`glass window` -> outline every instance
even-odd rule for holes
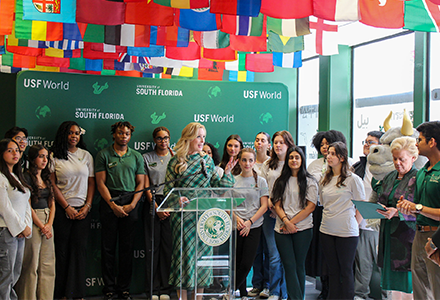
[[[314,58],[303,62],[303,66],[299,69],[298,101],[299,112],[298,121],[298,140],[297,142],[298,146],[306,146],[306,151],[307,165],[315,159],[317,158],[317,152],[311,145],[311,141],[318,128],[318,115],[319,93],[319,58]]]
[[[438,54],[440,50],[440,33],[430,33],[430,43],[431,47],[430,52],[430,70],[429,74],[430,82],[429,81],[430,87],[430,111],[429,120],[440,120],[440,67],[440,57]]]
[[[353,119],[353,157],[356,162],[359,156],[363,155],[362,141],[366,138],[368,131],[382,130],[383,123],[391,110],[393,114],[390,123],[391,127],[401,126],[404,108],[408,111],[412,120],[413,108],[414,57],[414,34],[412,33],[357,47],[353,50]]]

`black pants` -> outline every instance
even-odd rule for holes
[[[328,269],[329,283],[329,290],[328,299],[354,299],[354,260],[358,241],[358,237],[339,237],[321,233],[322,240],[323,252]]]
[[[101,199],[100,204],[101,238],[101,266],[103,279],[105,286],[103,290],[104,293],[112,292],[116,292],[120,293],[125,291],[129,291],[132,275],[133,255],[133,248],[135,225],[138,218],[138,205],[131,211],[127,217],[118,218],[107,203]],[[130,204],[132,200],[132,195],[115,202],[120,205]],[[118,193],[111,191],[111,197],[118,196]],[[118,259],[116,257],[116,248],[118,244]],[[116,276],[116,266],[118,260],[118,273]]]
[[[262,226],[250,230],[248,236],[244,237],[239,234],[239,231],[237,231],[236,264],[236,288],[240,290],[240,296],[242,297],[247,296],[246,283],[246,279],[249,272],[253,264],[256,254],[260,239],[262,228]]]
[[[88,237],[90,230],[91,215],[90,212],[84,220],[72,220],[67,218],[65,211],[57,202],[56,207],[55,217],[53,225],[54,231],[54,237],[56,261],[56,272],[54,298],[57,299],[64,297],[71,298],[84,298],[86,295],[86,288],[85,284],[86,280],[86,271],[87,248]],[[75,208],[78,210],[81,208]],[[33,234],[39,234],[38,232]]]
[[[171,264],[172,240],[171,230],[169,217],[162,221],[161,221],[155,213],[154,218],[154,246],[153,269],[153,295],[167,294],[171,294],[171,287],[168,282],[169,280]],[[150,203],[147,198],[144,205],[144,220],[145,238],[147,253],[146,259],[145,290],[148,298],[149,297],[151,285],[151,266],[152,244],[153,235],[152,234],[152,216],[150,211],[151,207]],[[156,195],[156,202],[159,206],[163,200],[163,196],[159,195]]]

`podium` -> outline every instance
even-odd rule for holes
[[[169,212],[173,239],[172,262],[170,280],[170,284],[176,288],[180,299],[182,294],[186,292],[189,300],[192,291],[192,299],[199,299],[203,296],[208,299],[213,298],[217,299],[228,295],[232,300],[236,289],[235,282],[236,217],[235,212],[246,209],[244,199],[240,195],[242,190],[250,190],[241,188],[173,188],[158,208],[158,212]]]

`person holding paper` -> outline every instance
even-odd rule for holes
[[[378,192],[379,202],[387,209],[386,211],[376,210],[387,218],[381,220],[379,240],[378,265],[382,267],[381,282],[382,289],[401,292],[402,299],[412,299],[412,281],[410,265],[411,265],[411,247],[415,233],[415,217],[408,215],[399,214],[396,205],[401,196],[410,201],[413,201],[417,170],[413,165],[418,156],[418,153],[415,139],[410,137],[402,137],[394,140],[390,146],[394,164],[396,170],[391,172],[375,185],[374,190]],[[393,291],[393,298],[398,295]]]

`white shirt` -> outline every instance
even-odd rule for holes
[[[296,177],[291,176],[287,182],[286,185],[282,201],[282,206],[285,213],[289,220],[299,213],[304,209],[300,206],[299,195],[299,189],[298,182]],[[306,199],[316,205],[318,198],[318,186],[317,182],[310,178],[307,178],[307,187]],[[313,227],[313,223],[312,212],[304,219],[296,224],[298,231],[302,231]],[[275,232],[281,233],[280,228],[284,224],[278,215],[277,217],[275,227]]]
[[[88,187],[88,177],[94,177],[94,171],[93,158],[88,151],[78,148],[75,153],[68,152],[68,160],[53,158],[53,164],[51,167],[51,172],[55,172],[57,181],[56,183],[68,204],[74,207],[79,207],[83,206],[86,200]]]
[[[319,188],[320,192],[320,200],[324,208],[323,213],[320,231],[325,234],[341,237],[351,237],[359,235],[359,227],[355,217],[356,210],[354,205],[351,200],[365,200],[365,193],[362,181],[356,174],[352,173],[344,182],[345,186],[337,187],[336,184],[339,176],[333,176],[332,180],[327,185],[323,186],[320,184]]]
[[[15,237],[23,231],[27,226],[32,229],[32,219],[30,203],[29,204],[30,193],[29,189],[25,187],[25,193],[23,193],[18,190],[13,188],[4,174],[0,172],[0,227],[7,227],[11,235]],[[16,175],[12,174],[18,182],[20,182]]]
[[[263,165],[261,169],[261,176],[266,179],[268,185],[270,198],[272,195],[272,191],[274,184],[276,180],[280,175],[284,165],[284,159],[283,161],[279,161],[276,169],[274,170],[269,168],[268,159],[267,161],[263,163]]]

